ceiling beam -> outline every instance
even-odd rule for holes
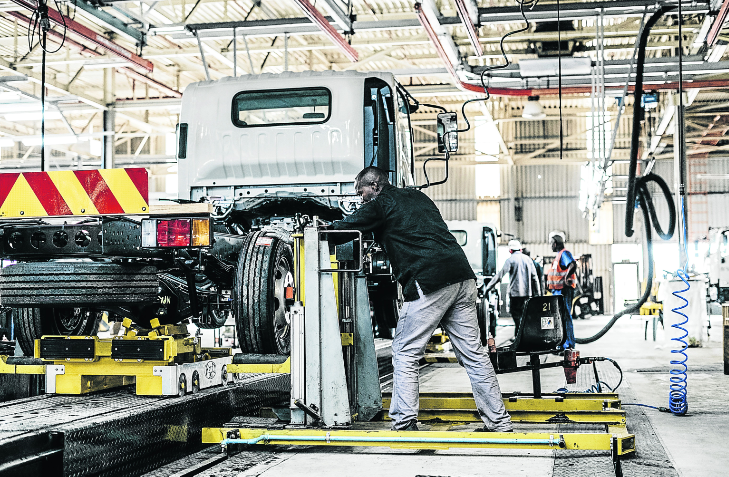
[[[706,39],[706,42],[709,47],[713,47],[717,40],[729,13],[729,0],[724,0],[718,13],[712,24]]]
[[[466,29],[467,34],[473,48],[477,56],[483,56],[483,49],[480,42],[477,28],[480,24],[478,10],[478,6],[475,0],[454,0],[460,17]]]
[[[59,12],[51,8],[48,8],[48,14],[51,21],[56,24],[64,27],[93,45],[133,63],[137,66],[147,71],[153,71],[153,66],[152,62],[142,58],[118,44],[110,40],[103,35],[92,30],[76,21],[64,16]],[[26,0],[10,0],[14,3],[32,11],[36,10],[36,5]]]
[[[336,2],[335,0],[322,0],[323,6],[328,12],[331,16],[334,22],[338,27],[342,31],[346,33],[353,33],[353,27],[352,22],[347,13],[342,10]]]
[[[350,61],[354,62],[358,61],[358,53],[349,43],[345,38],[341,36],[335,28],[331,24],[328,18],[324,17],[308,0],[293,0],[302,10],[309,19],[331,40]]]
[[[236,28],[239,34],[251,37],[260,36],[269,37],[279,35],[315,34],[320,32],[319,28],[307,18],[297,17],[292,18],[205,23],[165,25],[150,29],[150,34],[170,34],[172,39],[178,40],[190,37],[185,31],[186,26],[192,29],[201,31],[201,37],[219,36],[223,32],[232,37],[232,28]],[[646,5],[650,14],[655,10],[656,0],[613,0],[615,1],[560,3],[560,17],[564,20],[596,17],[600,9],[604,7],[604,17],[642,17]],[[420,28],[422,24],[415,18],[384,18],[378,21],[352,21],[352,29],[356,32]],[[480,23],[483,27],[507,23],[524,22],[517,7],[491,7],[479,9]],[[544,4],[539,2],[534,9],[526,12],[528,19],[536,21],[556,20],[556,3]],[[684,14],[708,13],[709,9],[707,0],[698,0],[683,7]],[[438,16],[438,23],[444,26],[460,26],[463,20],[458,16]],[[337,25],[333,16],[324,17],[338,32],[348,32]],[[594,35],[584,35],[594,40]]]
[[[51,90],[58,92],[64,95],[71,95],[77,98],[81,101],[97,109],[103,110],[107,109],[101,100],[92,97],[87,94],[85,90],[73,87],[68,87],[66,85],[46,77],[46,87]],[[5,71],[13,73],[18,73],[13,64],[1,58],[0,59],[0,71]],[[41,84],[41,78],[39,73],[30,72],[22,73],[29,81],[37,84]],[[22,92],[22,94],[30,94],[28,93]]]
[[[660,4],[654,0],[615,0],[611,1],[579,2],[570,3],[566,2],[558,3],[538,3],[532,8],[524,12],[530,21],[557,21],[558,15],[557,8],[559,4],[559,17],[561,21],[589,18],[594,18],[602,11],[604,17],[616,16],[621,17],[642,17],[646,6],[649,14],[656,11]],[[504,6],[502,7],[489,7],[479,9],[480,19],[481,24],[492,24],[518,22],[524,22],[518,6]],[[708,0],[698,0],[681,6],[684,14],[708,13],[709,9]]]
[[[89,3],[85,0],[75,0],[74,5],[80,10],[109,27],[115,32],[126,36],[133,40],[141,46],[146,46],[146,33],[130,26],[122,21],[118,18],[95,6]]]
[[[176,97],[181,97],[181,93],[178,91],[137,71],[132,68],[121,67],[116,69],[121,73],[129,77],[147,84],[161,93]],[[69,38],[63,38],[62,33],[51,30],[47,32],[61,42],[62,38],[67,44],[77,49],[82,53],[85,53],[95,57],[104,57],[101,53]],[[30,24],[31,19],[17,12],[7,12],[11,15],[27,24]]]

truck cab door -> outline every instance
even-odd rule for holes
[[[484,226],[482,230],[482,253],[483,275],[486,277],[492,277],[496,275],[496,253],[497,249],[496,240],[496,231],[490,227]]]
[[[397,109],[396,114],[398,165],[398,185],[405,187],[415,185],[414,174],[413,139],[413,133],[410,118],[410,109],[408,101],[404,96],[402,92],[398,89],[396,97],[397,103]]]
[[[395,103],[392,90],[386,82],[378,78],[367,78],[365,82],[364,113],[364,167],[375,166],[390,173],[390,182],[399,186],[399,172],[398,155],[396,145],[396,118]]]

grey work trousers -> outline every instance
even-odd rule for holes
[[[497,378],[487,353],[481,343],[475,308],[476,289],[474,280],[467,280],[424,295],[418,286],[419,299],[405,303],[401,311],[392,346],[394,372],[393,377],[393,394],[389,413],[393,421],[392,428],[396,430],[405,428],[411,420],[417,419],[419,408],[419,361],[424,355],[426,345],[436,328],[440,325],[448,335],[459,363],[465,368],[469,377],[478,411],[488,430],[505,432],[513,429],[510,418],[504,406]]]

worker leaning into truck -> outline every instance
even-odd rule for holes
[[[572,255],[569,251],[564,248],[565,236],[563,232],[553,231],[549,236],[552,251],[558,254],[557,255],[547,274],[547,289],[554,295],[562,295],[564,298],[567,312],[566,319],[566,328],[567,338],[564,344],[564,348],[574,348],[575,342],[573,323],[571,312],[572,305],[574,298],[574,290],[576,286],[576,279],[575,272],[577,264]]]
[[[392,428],[396,430],[416,430],[419,405],[419,362],[435,329],[441,326],[449,336],[459,362],[467,371],[479,413],[484,423],[483,431],[513,432],[510,415],[505,410],[497,378],[487,353],[481,343],[475,305],[476,301],[475,276],[462,249],[448,229],[436,205],[422,192],[413,188],[397,188],[391,185],[385,172],[377,167],[367,167],[356,176],[355,186],[364,203],[351,215],[330,225],[334,230],[355,230],[374,233],[375,240],[383,247],[392,265],[394,273],[402,287],[405,302],[401,310],[392,345],[393,363],[393,390],[389,415],[393,419]]]
[[[522,246],[518,240],[510,240],[508,244],[510,255],[499,272],[494,276],[486,286],[485,293],[500,283],[504,275],[509,274],[509,285],[508,290],[510,310],[515,326],[514,336],[516,339],[520,325],[525,303],[530,297],[541,295],[541,289],[535,266],[533,260],[522,253]]]

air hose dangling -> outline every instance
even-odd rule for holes
[[[652,291],[654,268],[652,234],[653,228],[662,240],[670,240],[675,232],[676,212],[669,187],[661,177],[652,173],[636,178],[641,125],[643,110],[640,106],[643,90],[643,80],[645,61],[646,44],[651,29],[664,14],[676,8],[664,5],[659,8],[646,23],[640,34],[636,70],[631,145],[625,223],[625,235],[630,238],[634,233],[634,210],[637,205],[643,213],[643,222],[648,258],[648,267],[645,290],[638,302],[615,314],[607,324],[598,332],[594,335],[586,338],[575,338],[576,343],[585,344],[593,342],[604,336],[620,317],[636,313],[649,297]],[[665,198],[669,211],[669,219],[668,230],[664,232],[658,220],[651,194],[647,186],[651,182],[655,183],[661,190]]]

